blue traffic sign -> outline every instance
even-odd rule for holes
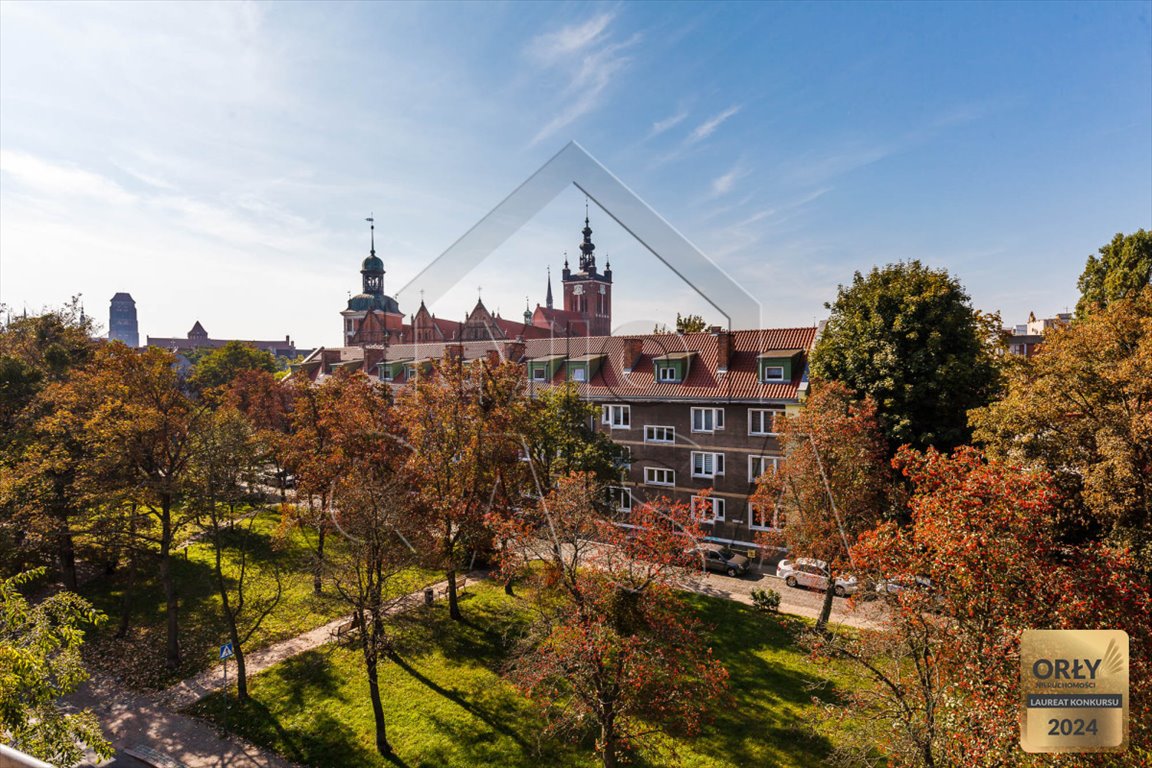
[[[219,656],[220,660],[224,660],[234,655],[233,644],[230,642],[220,646]]]

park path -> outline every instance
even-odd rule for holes
[[[329,643],[337,638],[337,630],[351,622],[353,616],[347,615],[331,621],[326,624],[299,635],[247,654],[245,658],[247,675],[249,679],[278,663]],[[210,668],[155,695],[156,700],[172,710],[184,709],[211,694],[223,688],[223,676],[219,668]],[[423,603],[425,590],[431,588],[436,596],[441,596],[446,589],[448,581],[444,580],[395,599],[386,612],[390,615],[405,611],[414,606]],[[460,586],[484,576],[480,571],[457,575],[457,581]],[[232,682],[235,682],[235,664],[231,663]]]
[[[76,692],[65,699],[66,704],[77,709],[92,709],[116,750],[116,755],[111,761],[97,762],[93,755],[78,768],[134,768],[151,765],[160,768],[292,768],[294,764],[272,753],[231,734],[224,734],[209,722],[177,712],[222,689],[223,679],[219,669],[212,669],[178,683],[163,691],[151,694],[134,692],[109,677],[96,674]],[[245,658],[249,678],[284,660],[324,645],[336,639],[336,630],[351,621],[351,616],[344,616],[317,628],[251,653]],[[442,598],[447,586],[446,580],[397,598],[389,609],[390,614],[401,612],[423,602],[425,589],[432,588],[437,598]],[[484,576],[482,571],[459,575],[456,580],[460,586]],[[233,662],[230,682],[235,682]]]

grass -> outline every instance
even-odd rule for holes
[[[400,663],[386,662],[380,672],[389,739],[398,757],[388,762],[375,753],[373,722],[362,659],[357,648],[329,646],[286,661],[250,681],[251,702],[240,708],[234,700],[227,717],[233,731],[298,763],[329,768],[360,766],[395,766],[453,768],[583,767],[596,765],[591,744],[566,745],[543,739],[543,720],[499,673],[510,642],[527,618],[524,602],[508,597],[495,585],[470,586],[462,605],[466,622],[450,622],[443,604],[411,611],[399,633]],[[795,643],[796,634],[809,625],[803,620],[763,614],[733,602],[701,596],[685,596],[696,613],[712,628],[711,639],[716,656],[729,668],[731,700],[716,708],[716,719],[691,741],[669,737],[663,745],[672,749],[686,768],[805,767],[820,763],[831,751],[838,734],[821,732],[819,710],[812,697],[828,702],[857,681],[840,666],[813,666]],[[222,724],[224,699],[217,694],[197,704],[193,713]],[[634,766],[663,764],[657,755],[638,755]]]
[[[172,559],[180,603],[179,612],[182,665],[170,674],[165,668],[166,626],[165,598],[155,559],[140,562],[131,604],[133,620],[128,638],[114,638],[126,583],[126,573],[94,579],[81,588],[81,593],[111,617],[85,644],[85,656],[94,667],[114,672],[134,688],[159,689],[202,671],[218,661],[218,647],[228,639],[215,581],[213,548],[205,541],[193,542]],[[270,587],[274,565],[281,569],[282,592],[278,603],[244,648],[249,652],[305,632],[349,612],[330,587],[321,595],[313,594],[311,564],[312,550],[303,532],[296,530],[281,538],[275,535],[280,523],[279,511],[258,511],[250,532],[246,522],[228,534],[224,569],[226,574],[236,573],[238,548],[242,543],[249,550],[249,583],[261,591]],[[390,585],[396,594],[412,591],[441,577],[430,572],[415,569]],[[329,535],[326,547],[340,547],[340,538]]]

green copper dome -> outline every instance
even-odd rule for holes
[[[361,293],[349,299],[347,309],[354,311],[363,311],[374,310],[393,313],[400,313],[398,304],[394,298],[386,295],[374,295],[366,293]]]
[[[362,263],[362,272],[384,272],[384,266],[382,260],[373,253],[368,257],[366,257]]]

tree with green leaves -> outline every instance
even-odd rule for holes
[[[562,385],[540,390],[530,404],[525,435],[535,481],[540,483],[539,494],[547,493],[561,476],[579,472],[601,484],[607,484],[617,478],[623,453],[622,448],[593,426],[600,410],[597,405],[580,398],[577,385],[572,381]]]
[[[1082,318],[1116,300],[1136,297],[1152,283],[1152,233],[1141,229],[1129,236],[1117,232],[1112,241],[1099,249],[1099,258],[1091,254],[1077,283],[1081,294],[1076,309],[1077,318]]]
[[[192,383],[202,392],[219,387],[226,387],[244,371],[262,371],[272,374],[278,370],[274,355],[246,344],[240,341],[233,340],[205,355],[196,362],[190,378]]]
[[[81,659],[80,649],[84,636],[83,626],[94,626],[106,618],[84,600],[72,592],[61,592],[32,605],[18,590],[43,574],[42,568],[0,580],[0,740],[32,756],[61,765],[72,765],[84,758],[80,744],[88,745],[102,759],[110,759],[115,752],[102,733],[95,715],[89,711],[67,713],[56,704],[60,697],[75,690],[88,676]]]
[[[832,313],[812,355],[811,372],[815,378],[842,381],[861,396],[869,395],[875,400],[891,448],[907,442],[917,447],[933,446],[945,450],[968,442],[967,410],[988,404],[1000,389],[997,359],[999,317],[974,310],[961,284],[947,273],[911,260],[873,269],[866,277],[857,271],[850,286],[840,286],[835,302],[826,305]]]

